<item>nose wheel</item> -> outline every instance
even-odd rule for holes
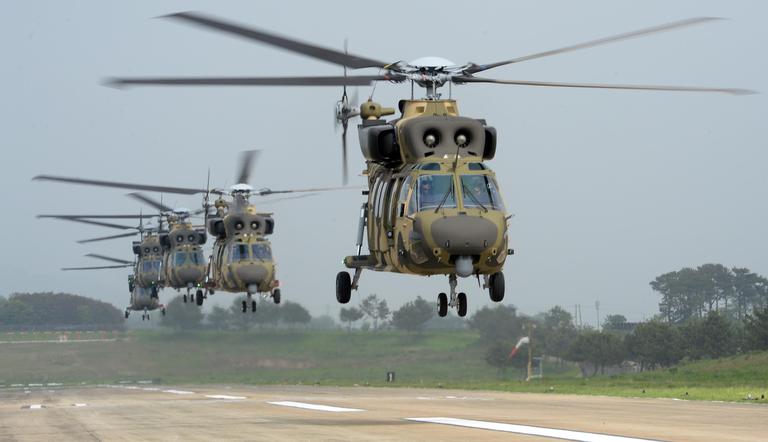
[[[443,317],[447,315],[448,308],[451,307],[456,308],[459,317],[465,317],[467,313],[468,309],[467,295],[463,292],[456,293],[457,282],[457,278],[455,274],[449,275],[450,294],[450,298],[444,293],[440,293],[438,296],[438,316]]]

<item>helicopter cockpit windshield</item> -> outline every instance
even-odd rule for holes
[[[418,183],[417,196],[418,211],[434,209],[439,206],[442,208],[457,208],[454,187],[453,176],[449,174],[430,174],[419,176]]]
[[[176,251],[174,265],[179,266],[186,264],[195,265],[200,265],[204,264],[204,259],[202,250],[192,250],[188,251]]]
[[[143,261],[141,270],[144,272],[160,271],[161,262],[160,260],[146,260],[144,261]]]
[[[271,250],[269,245],[261,243],[247,244],[243,243],[233,244],[231,251],[231,262],[238,262],[256,260],[266,261],[272,259]]]
[[[463,206],[466,208],[475,208],[479,207],[485,209],[504,210],[504,206],[495,183],[488,175],[463,175],[460,177],[461,181],[463,200]]]
[[[256,259],[266,260],[270,260],[272,259],[270,247],[265,244],[256,243],[258,244],[251,244],[253,257]]]

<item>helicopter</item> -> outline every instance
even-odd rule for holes
[[[208,231],[215,239],[205,282],[200,285],[195,300],[201,306],[205,297],[201,291],[204,287],[210,295],[219,290],[234,293],[247,293],[247,300],[242,300],[242,311],[256,311],[257,303],[253,296],[260,294],[278,304],[281,300],[280,283],[276,276],[276,268],[268,236],[274,232],[275,223],[271,213],[258,212],[255,205],[248,200],[252,196],[263,196],[275,194],[302,193],[351,189],[347,187],[274,190],[267,188],[256,190],[249,183],[250,169],[259,151],[251,150],[242,153],[236,184],[227,189],[201,189],[147,185],[44,175],[36,176],[34,180],[43,180],[191,195],[203,193],[203,212],[206,218],[205,223]],[[172,229],[169,235],[170,244],[181,243],[186,239]],[[211,204],[208,199],[211,194],[218,195],[217,199]],[[198,236],[204,242],[205,236]]]
[[[136,232],[82,240],[77,242],[86,243],[142,234],[141,240],[133,242],[133,250],[136,256],[135,260],[131,261],[93,253],[86,254],[85,256],[112,262],[117,264],[106,266],[72,267],[61,268],[65,271],[82,270],[96,270],[120,268],[133,268],[133,273],[128,276],[128,287],[130,295],[129,304],[124,313],[126,320],[129,316],[131,311],[142,311],[142,320],[149,320],[149,311],[159,309],[164,317],[166,313],[165,306],[159,302],[159,290],[163,287],[162,264],[162,258],[164,251],[160,243],[160,238],[157,233],[158,227],[149,225],[144,227],[142,220],[148,215],[39,215],[38,218],[52,218],[122,229],[135,229]],[[138,227],[125,226],[93,220],[104,218],[139,218],[140,222]]]
[[[184,302],[196,300],[201,306],[204,295],[201,287],[205,280],[207,265],[202,248],[206,241],[205,229],[194,228],[190,220],[191,212],[184,208],[173,209],[141,193],[135,192],[127,195],[145,203],[159,210],[157,226],[144,226],[141,221],[148,215],[39,215],[38,218],[53,218],[121,229],[132,229],[136,232],[78,241],[84,243],[131,236],[142,233],[142,240],[133,242],[133,252],[137,258],[137,270],[130,283],[138,282],[139,286],[150,290],[152,296],[157,297],[159,288],[170,287],[178,290],[186,288],[187,292],[183,296]],[[99,218],[140,218],[139,227],[134,227],[93,220]],[[192,288],[198,288],[194,296],[189,293]],[[203,212],[199,210],[195,215]]]
[[[494,302],[503,301],[505,290],[502,269],[507,257],[513,253],[507,233],[511,216],[507,213],[494,173],[485,162],[494,159],[497,143],[497,131],[483,119],[460,116],[457,100],[443,98],[439,90],[446,84],[451,94],[453,85],[490,83],[523,86],[718,93],[741,95],[755,93],[746,89],[653,85],[549,82],[495,79],[475,76],[491,69],[718,20],[714,17],[696,17],[492,63],[480,64],[472,62],[458,64],[444,58],[431,56],[409,61],[388,62],[348,53],[320,46],[195,12],[180,12],[163,17],[200,26],[342,66],[344,76],[278,77],[144,77],[108,79],[107,84],[116,87],[144,85],[179,86],[343,86],[343,94],[336,106],[335,119],[343,128],[342,143],[343,182],[347,176],[347,127],[350,119],[360,117],[362,121],[358,128],[361,151],[366,160],[367,200],[362,204],[357,235],[357,253],[344,259],[345,266],[354,271],[354,277],[344,270],[336,276],[336,299],[342,304],[350,302],[352,289],[357,291],[362,270],[369,270],[430,276],[448,275],[450,294],[438,293],[438,316],[446,316],[449,307],[456,308],[459,317],[467,314],[467,295],[456,291],[458,277],[475,276]],[[346,86],[367,86],[378,82],[411,83],[411,97],[398,103],[399,117],[388,121],[382,118],[396,113],[395,109],[383,107],[370,98],[356,109],[347,96]],[[347,69],[377,68],[376,75],[347,75]],[[425,96],[419,100],[414,98],[414,85],[424,88]],[[363,238],[366,232],[369,254],[362,254]]]

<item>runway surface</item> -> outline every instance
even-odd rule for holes
[[[603,442],[630,442],[640,440],[690,441],[751,441],[768,440],[768,406],[742,404],[541,394],[526,394],[445,390],[268,386],[185,386],[122,385],[81,388],[21,388],[0,390],[0,441],[129,440],[338,440],[371,441],[434,440],[447,441],[488,440],[514,440],[529,441],[562,439]]]

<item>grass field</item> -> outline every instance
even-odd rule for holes
[[[511,368],[506,378],[500,378],[496,369],[484,362],[485,349],[477,334],[471,331],[457,330],[412,335],[391,331],[376,333],[333,331],[204,332],[200,331],[181,333],[143,331],[118,334],[113,342],[52,343],[2,344],[7,336],[0,338],[0,384],[61,382],[66,384],[148,380],[179,384],[198,384],[211,383],[351,385],[436,387],[527,392],[541,392],[740,401],[750,394],[757,398],[768,393],[768,353],[753,354],[713,361],[701,361],[658,371],[582,379],[575,366],[550,364],[545,367],[548,377],[530,382],[519,381],[520,371]],[[396,384],[385,384],[386,371],[396,371]],[[23,339],[40,340],[33,335]],[[93,337],[83,333],[82,339]]]

